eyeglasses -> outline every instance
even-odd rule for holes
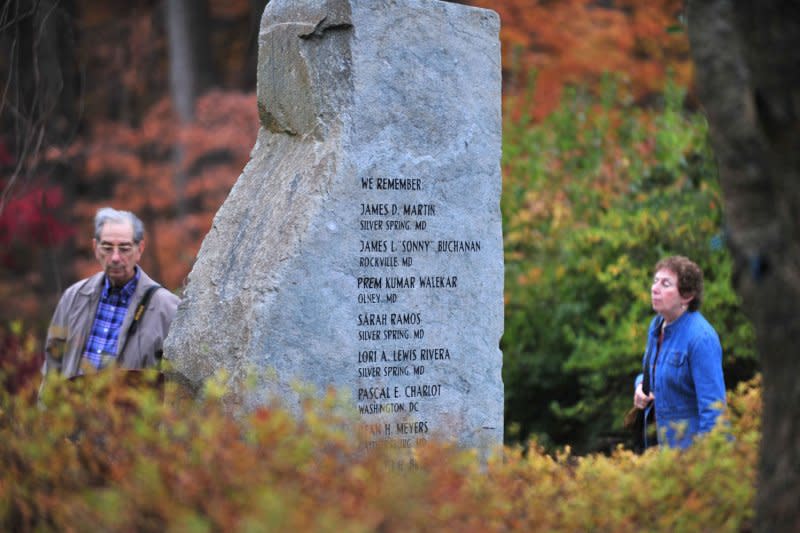
[[[131,254],[133,251],[136,243],[122,243],[115,245],[111,243],[105,242],[101,242],[99,245],[99,250],[105,255],[112,255],[115,249],[116,249],[121,256],[125,256]]]

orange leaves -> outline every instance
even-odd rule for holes
[[[385,531],[534,532],[583,531],[738,531],[752,519],[760,396],[759,381],[749,383],[730,399],[729,437],[720,428],[685,451],[651,450],[641,457],[620,449],[609,455],[573,456],[568,448],[552,457],[533,441],[528,448],[506,447],[482,463],[472,451],[458,449],[452,444],[429,442],[415,450],[416,469],[399,471],[388,467],[393,457],[384,449],[361,449],[356,434],[342,429],[352,422],[338,407],[339,401],[331,391],[322,399],[307,399],[302,417],[295,418],[279,405],[262,407],[237,421],[212,399],[190,404],[172,401],[178,390],[169,382],[162,393],[148,375],[135,386],[123,375],[103,373],[81,383],[53,383],[46,410],[18,397],[2,396],[0,416],[0,462],[5,465],[0,490],[0,529],[11,531],[83,529],[78,524],[90,524],[98,530],[210,530]]]
[[[96,123],[89,139],[70,150],[68,157],[76,162],[83,161],[85,182],[97,190],[109,190],[108,196],[99,201],[95,198],[80,198],[73,207],[76,217],[84,222],[83,227],[91,228],[90,220],[98,206],[109,205],[137,213],[146,224],[148,249],[142,261],[145,269],[158,276],[161,283],[172,288],[179,286],[188,273],[214,215],[243,169],[255,140],[258,124],[255,94],[219,91],[210,91],[197,101],[195,122],[179,127],[172,114],[170,101],[165,98],[156,103],[135,127],[116,122]],[[96,266],[90,261],[76,263],[78,274],[87,274],[96,271]],[[91,257],[89,237],[81,242],[85,256]]]
[[[470,4],[495,10],[500,16],[504,68],[516,77],[515,68],[525,72],[535,69],[539,72],[532,112],[535,118],[542,119],[557,106],[563,86],[592,84],[605,72],[626,73],[630,80],[632,92],[637,99],[644,99],[659,91],[663,85],[667,68],[672,68],[680,85],[688,85],[691,79],[691,69],[688,57],[688,40],[684,31],[669,31],[680,27],[679,14],[683,3],[675,0],[608,2],[601,3],[590,0],[561,0],[557,2],[537,0],[506,0],[499,2],[484,0],[470,0]],[[504,86],[505,94],[514,94],[524,90],[525,76],[518,76],[523,85]]]

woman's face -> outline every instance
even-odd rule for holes
[[[688,304],[691,300],[693,296],[684,297],[679,294],[677,275],[669,269],[662,269],[657,271],[653,279],[651,290],[651,298],[653,310],[665,318],[668,323],[673,321],[679,317],[687,308]]]

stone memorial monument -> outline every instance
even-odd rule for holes
[[[501,75],[498,15],[491,11],[435,0],[271,0],[264,13],[259,37],[258,102],[261,127],[248,164],[215,218],[190,275],[186,293],[166,343],[166,356],[178,376],[196,385],[225,369],[230,393],[226,400],[234,409],[247,410],[278,398],[293,410],[299,405],[298,382],[323,391],[334,386],[348,399],[371,438],[365,445],[407,449],[432,438],[455,440],[459,445],[485,450],[502,443],[504,398],[499,343],[503,328],[503,254],[500,206]],[[256,386],[245,386],[247,376],[255,376]]]

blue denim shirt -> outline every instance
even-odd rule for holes
[[[725,386],[722,368],[722,349],[717,333],[699,311],[687,311],[677,320],[665,328],[663,343],[657,358],[656,354],[659,332],[664,319],[657,315],[650,324],[646,349],[643,359],[643,368],[648,355],[651,351],[651,371],[652,391],[655,396],[655,412],[659,443],[681,448],[687,448],[696,434],[707,432],[713,428],[720,413],[720,406],[725,404]],[[642,381],[641,373],[636,379],[636,387]]]

